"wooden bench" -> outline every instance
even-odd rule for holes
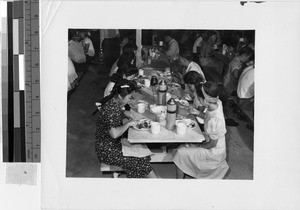
[[[151,157],[151,163],[160,163],[164,162],[165,163],[169,162],[173,162],[173,156],[172,151],[168,152],[153,152],[153,154]],[[113,179],[114,178],[118,178],[121,173],[125,171],[120,167],[106,164],[101,162],[100,167],[100,171],[103,172],[112,172]]]

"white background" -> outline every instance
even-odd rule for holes
[[[283,3],[277,2],[270,2],[259,4],[249,3],[242,7],[238,2],[191,3],[169,2],[94,2],[63,1],[59,6],[49,26],[41,38],[42,50],[41,55],[42,67],[41,87],[42,117],[42,204],[44,208],[63,209],[248,209],[300,209],[299,196],[300,192],[300,148],[298,132],[300,128],[299,122],[300,110],[299,92],[300,88],[299,77],[300,66],[299,62],[300,54],[300,2]],[[256,29],[255,106],[254,167],[254,180],[153,180],[106,179],[84,178],[65,178],[66,162],[67,72],[67,42],[68,28],[105,28],[144,29],[148,28],[201,29]],[[36,209],[40,197],[39,190],[40,185],[35,187],[27,186],[5,186],[0,188],[10,196],[10,201],[4,196],[4,204],[14,201],[5,209],[13,209],[24,206],[24,200],[28,201],[25,205],[33,207],[27,209]],[[29,195],[24,198],[24,192]]]

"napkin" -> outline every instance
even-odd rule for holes
[[[149,150],[149,149],[146,144],[133,144],[129,146],[123,145],[122,146],[122,151],[124,156],[143,157],[149,156],[154,154]]]

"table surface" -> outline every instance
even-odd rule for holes
[[[166,129],[165,127],[161,126],[161,130],[158,135],[152,134],[150,130],[137,130],[133,128],[129,128],[128,137],[128,141],[131,143],[200,143],[205,140],[203,135],[197,122],[194,129],[188,128],[186,133],[184,135],[180,135],[176,133],[176,128],[172,131]],[[136,93],[132,96],[136,99],[141,99],[146,101],[150,104],[154,104],[153,95],[151,88],[144,87],[146,88],[141,89],[140,93]],[[151,112],[149,106],[143,114],[138,113],[136,108],[131,109],[134,114],[134,118],[137,119],[145,118],[153,121],[157,121],[157,115]],[[183,107],[178,107],[178,111],[177,113],[184,117],[192,119],[196,122],[196,120],[193,115],[189,115],[186,109],[182,108]],[[179,93],[179,89],[172,92],[175,93]],[[147,75],[146,70],[144,70]]]

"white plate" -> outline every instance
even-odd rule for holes
[[[167,111],[167,106],[150,106],[150,111],[155,114],[159,114],[163,111]]]
[[[141,103],[145,103],[146,106],[148,106],[148,102],[143,100],[137,100],[136,102],[130,101],[128,104],[131,106],[129,107],[136,108],[137,108],[137,104]]]
[[[137,130],[143,131],[144,130],[150,130],[151,126],[151,120],[145,119],[142,119],[138,120],[137,124],[136,124],[132,127]],[[141,125],[143,125],[143,127],[138,127]],[[145,124],[147,127],[144,127]]]
[[[194,120],[188,119],[183,119],[181,120],[176,120],[176,124],[178,121],[184,121],[186,123],[187,127],[187,128],[194,129],[196,128],[196,122]]]

